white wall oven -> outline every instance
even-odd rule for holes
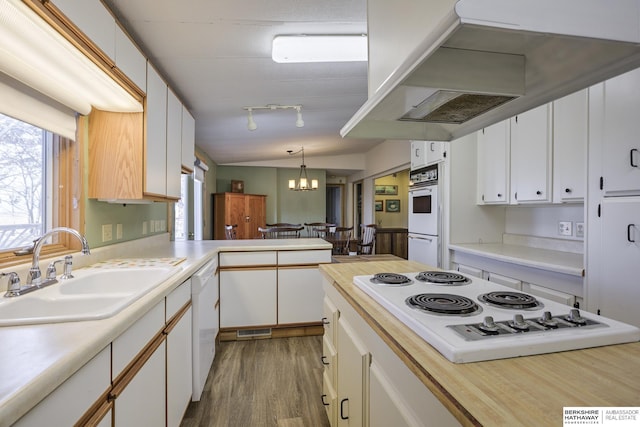
[[[435,267],[440,267],[439,250],[440,244],[439,240],[440,230],[440,211],[438,199],[438,166],[434,165],[420,169],[411,172],[410,177],[408,230],[409,246],[408,260],[417,261]]]

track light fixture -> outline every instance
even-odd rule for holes
[[[298,191],[302,191],[317,190],[319,185],[319,184],[317,179],[309,180],[307,174],[306,167],[304,159],[304,146],[302,148],[294,153],[293,150],[289,150],[286,152],[290,155],[295,155],[301,152],[302,154],[302,166],[301,164],[298,180],[293,179],[289,180],[288,185],[289,190]]]
[[[302,118],[302,114],[301,111],[302,105],[286,105],[268,104],[264,106],[251,106],[243,107],[244,110],[247,110],[248,114],[248,118],[247,125],[248,130],[253,131],[257,129],[257,125],[253,118],[253,111],[258,110],[268,110],[291,109],[295,109],[297,113],[295,125],[296,127],[300,128],[304,126],[304,122]]]

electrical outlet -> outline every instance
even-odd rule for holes
[[[123,225],[121,224],[117,224],[116,227],[116,240],[119,240],[123,238]]]
[[[584,237],[585,233],[584,222],[577,222],[576,225],[576,237]]]
[[[151,233],[155,233],[155,220],[151,220],[149,223],[150,225],[149,232]]]
[[[160,220],[156,220],[155,223],[155,230],[156,232],[160,232],[164,230],[162,229],[161,226],[162,221]]]
[[[162,231],[166,231],[166,221],[164,220],[160,220],[160,228]]]
[[[572,236],[572,222],[570,221],[560,221],[558,224],[558,231],[559,235],[568,236]]]
[[[147,221],[143,221],[142,228],[142,234],[145,235],[148,233],[148,223]]]
[[[113,234],[112,236],[113,230],[113,225],[111,224],[105,224],[103,225],[102,226],[102,242],[107,242],[112,240],[113,238]]]

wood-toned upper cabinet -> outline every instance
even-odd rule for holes
[[[236,231],[238,239],[245,239],[260,238],[258,227],[264,227],[266,220],[266,195],[260,195],[237,193],[215,193],[213,197],[214,239],[219,240],[225,240],[225,224],[237,224],[237,230]]]

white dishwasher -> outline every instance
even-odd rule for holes
[[[217,269],[217,258],[214,258],[192,276],[192,313],[193,323],[192,328],[193,354],[193,384],[192,401],[199,401],[215,356],[215,343],[219,328],[219,308],[218,301],[219,297]]]

